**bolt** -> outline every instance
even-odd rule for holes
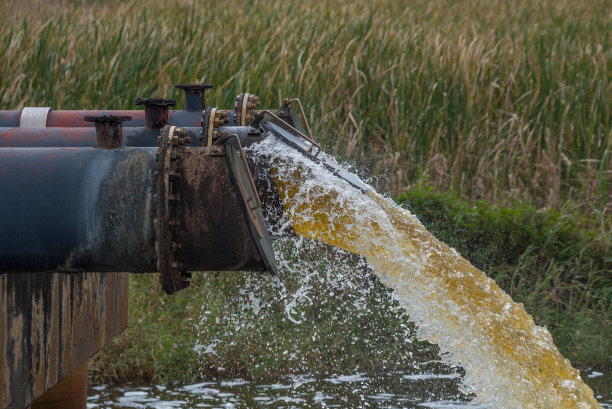
[[[248,96],[247,101],[247,110],[254,109],[260,106],[259,96],[255,95],[252,94]]]

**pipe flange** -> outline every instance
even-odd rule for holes
[[[176,106],[176,100],[169,98],[145,98],[139,97],[135,99],[135,105],[154,106],[165,107],[172,106]]]
[[[182,89],[185,95],[185,110],[190,111],[203,111],[205,108],[205,97],[206,91],[213,88],[213,84],[203,84],[179,84],[175,85],[175,88]]]
[[[235,104],[235,126],[245,126],[251,123],[254,118],[254,112],[260,105],[259,97],[253,94],[247,93],[242,93],[237,96]]]
[[[189,286],[189,275],[181,262],[181,244],[175,240],[176,232],[181,226],[177,215],[180,198],[178,194],[181,175],[180,171],[182,158],[184,157],[185,145],[190,142],[187,131],[179,127],[166,125],[162,130],[158,140],[158,149],[156,155],[155,188],[156,208],[156,217],[155,222],[156,236],[157,268],[160,273],[160,281],[162,288],[166,293],[171,294]]]
[[[227,124],[229,120],[227,112],[220,110],[217,108],[208,108],[204,111],[202,123],[203,130],[202,131],[202,144],[207,147],[212,146],[218,138],[219,134],[218,128]]]

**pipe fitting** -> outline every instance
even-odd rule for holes
[[[176,100],[168,98],[135,98],[135,105],[145,105],[145,127],[151,129],[160,129],[167,125],[169,121],[169,106],[176,106]]]
[[[235,111],[234,115],[235,121],[235,125],[241,126],[245,126],[250,124],[255,118],[256,110],[261,104],[258,96],[248,93],[242,93],[237,96],[235,104]]]
[[[185,98],[185,111],[197,111],[202,112],[206,108],[205,101],[205,96],[206,90],[214,88],[212,84],[179,84],[175,85],[175,89],[176,88],[184,90]]]
[[[131,116],[118,116],[106,114],[99,116],[85,116],[84,120],[88,122],[92,122],[95,124],[96,134],[96,148],[109,149],[121,147],[123,141],[122,126],[122,122],[128,121],[132,119]]]

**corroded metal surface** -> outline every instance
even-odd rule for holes
[[[114,150],[106,150],[91,148],[10,148],[0,150],[0,190],[3,195],[0,206],[0,272],[14,273],[52,271],[64,272],[87,271],[115,271],[147,272],[155,270],[154,229],[150,211],[153,197],[152,180],[155,163],[155,148],[125,148]]]
[[[79,274],[51,273],[30,274],[0,274],[0,334],[6,334],[0,337],[0,408],[25,408],[74,369],[78,367],[97,351],[123,331],[127,325],[127,300],[128,282],[126,273],[89,273]]]
[[[61,128],[55,127],[49,128],[38,128],[0,127],[0,147],[4,148],[35,147],[93,147],[97,145],[96,130],[90,127],[77,127]],[[138,147],[144,147],[148,146],[153,147],[157,145],[157,139],[160,134],[159,129],[150,129],[142,127],[122,127],[123,146]],[[199,127],[188,127],[184,129],[188,132],[192,141],[190,146],[199,146],[202,129]],[[241,132],[239,128],[237,132]]]
[[[158,151],[156,157],[155,183],[156,209],[155,217],[156,239],[155,246],[157,254],[157,269],[160,273],[160,282],[164,291],[170,294],[185,288],[189,285],[187,272],[182,262],[181,242],[177,240],[177,233],[183,228],[179,218],[179,212],[181,172],[181,165],[185,150],[184,146],[189,138],[183,129],[173,126],[167,126],[162,129],[158,144]],[[187,206],[195,206],[197,202],[189,202]]]
[[[169,123],[169,106],[177,105],[175,99],[163,98],[136,98],[135,103],[137,105],[145,105],[145,127],[151,129],[160,129]]]
[[[240,198],[234,187],[227,163],[223,146],[214,146],[209,148],[187,149],[181,167],[180,201],[177,213],[181,228],[176,235],[176,240],[182,245],[181,254],[188,270],[194,270],[196,266],[207,266],[208,270],[217,271],[264,270],[265,266],[252,238],[240,204]]]
[[[214,88],[212,84],[177,84],[174,88],[183,89],[185,94],[185,109],[188,111],[193,111],[201,113],[206,107],[205,104],[205,96],[206,90]]]
[[[98,116],[106,114],[120,116],[131,116],[133,119],[123,124],[127,127],[140,127],[145,126],[145,110],[51,110],[48,115],[46,127],[92,127],[94,125],[84,120],[84,116]],[[170,111],[169,123],[189,127],[195,127],[200,125],[201,121],[201,111],[177,110]],[[22,111],[11,110],[13,111],[0,111],[0,127],[19,127]]]
[[[84,119],[89,122],[93,122],[95,124],[96,134],[96,147],[104,149],[108,149],[121,147],[123,143],[122,123],[131,120],[131,116],[118,116],[105,114],[101,116],[85,116]]]

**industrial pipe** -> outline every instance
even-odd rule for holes
[[[250,230],[250,223],[241,206],[244,199],[236,188],[222,145],[209,148],[184,148],[168,156],[168,163],[177,164],[173,169],[164,169],[163,158],[156,160],[160,153],[156,148],[97,149],[93,148],[16,148],[0,149],[0,188],[4,198],[0,203],[0,211],[5,217],[0,218],[0,271],[7,273],[46,271],[115,271],[148,272],[159,271],[160,249],[172,248],[181,271],[202,270],[225,271],[267,269],[274,260],[264,260]],[[160,173],[175,183],[169,191],[161,192],[156,188]],[[169,202],[168,218],[161,217],[158,210]],[[172,241],[168,242],[159,234],[171,229]],[[265,230],[264,237],[256,240],[270,240]]]
[[[29,128],[9,127],[0,129],[0,148],[25,147],[96,147],[96,130],[90,127],[50,128]],[[161,132],[157,129],[150,129],[143,127],[124,127],[122,132],[123,140],[123,146],[139,147],[156,146],[158,137]],[[228,134],[238,134],[244,146],[259,138],[260,133],[257,129],[249,127],[225,126],[219,129]],[[201,146],[202,127],[182,127],[188,132],[191,139],[190,146]]]
[[[136,104],[145,106],[145,110],[52,110],[46,107],[44,112],[39,108],[26,108],[22,110],[0,111],[0,127],[89,127],[93,126],[84,119],[85,116],[100,116],[104,115],[123,116],[131,116],[131,120],[125,123],[125,127],[149,127],[158,129],[168,124],[186,127],[195,127],[201,125],[202,113],[205,108],[205,91],[214,87],[210,84],[177,84],[176,88],[184,90],[185,100],[185,110],[168,111],[167,106],[176,105],[176,101],[163,98],[138,98]]]
[[[123,126],[130,127],[145,127],[145,110],[49,110],[46,121],[46,127],[92,127],[94,126],[83,118],[86,116],[99,116],[103,115],[126,116],[133,117],[130,121],[125,122]],[[168,123],[188,127],[196,127],[200,125],[202,113],[197,111],[171,110]],[[21,123],[22,111],[10,110],[12,111],[0,111],[0,127],[32,127]]]
[[[171,99],[139,99],[145,110],[54,111],[49,108],[25,108],[20,111],[0,111],[0,214],[0,311],[0,333],[0,359],[8,363],[0,368],[0,391],[0,407],[28,407],[36,398],[40,408],[59,398],[72,399],[77,393],[63,395],[62,384],[75,389],[70,377],[94,353],[124,330],[127,324],[127,275],[116,271],[159,272],[163,290],[170,294],[188,286],[189,271],[277,270],[266,221],[283,223],[283,209],[265,158],[251,158],[241,147],[266,137],[266,128],[247,126],[256,114],[257,98],[249,94],[241,94],[236,110],[228,111],[206,108],[204,96],[209,84],[185,84],[177,87],[185,90],[185,111],[170,111]],[[294,125],[292,111],[284,108],[276,113]],[[242,126],[234,126],[237,111]]]

